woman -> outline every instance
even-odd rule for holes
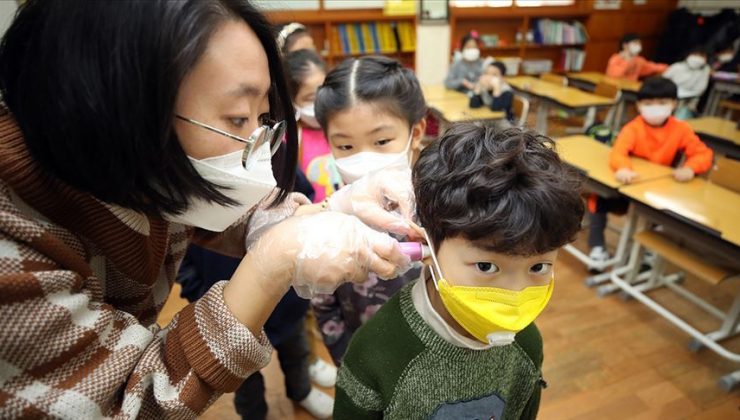
[[[301,216],[317,209],[298,205],[308,201],[288,194],[295,174],[297,151],[294,119],[287,118],[287,140],[281,147],[282,127],[272,121],[294,116],[273,36],[265,19],[245,1],[123,1],[109,2],[29,0],[20,10],[0,45],[0,90],[6,105],[0,106],[0,385],[0,417],[195,417],[223,392],[234,391],[245,378],[268,363],[271,349],[261,327],[291,283],[304,296],[333,289],[343,281],[364,281],[370,271],[391,279],[409,263],[389,236],[367,227],[358,218],[379,230],[408,231],[406,223],[375,204],[388,198],[398,204],[401,215],[411,216],[410,180],[367,179],[360,187],[340,191],[326,206],[358,216],[329,212]],[[229,282],[217,283],[202,299],[184,308],[164,330],[153,323],[167,296],[189,240],[226,254],[245,257]]]

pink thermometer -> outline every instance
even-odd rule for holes
[[[429,247],[418,242],[401,242],[399,243],[401,250],[401,252],[409,257],[412,262],[421,261],[431,255]]]

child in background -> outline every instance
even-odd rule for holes
[[[679,99],[698,97],[702,95],[708,86],[711,69],[707,62],[707,53],[702,47],[698,47],[691,50],[684,61],[678,62],[671,65],[661,76],[674,82],[677,86]]]
[[[291,52],[303,49],[307,49],[316,51],[316,47],[313,39],[305,26],[299,23],[294,22],[285,25],[280,28],[276,41],[279,49],[284,56]]]
[[[503,80],[506,73],[506,67],[504,63],[499,61],[494,61],[485,66],[484,72],[480,77],[473,90],[473,95],[470,99],[470,108],[478,108],[484,105],[488,106],[492,111],[505,111],[509,121],[513,121],[513,89]]]
[[[461,59],[452,63],[444,83],[447,89],[457,90],[465,93],[473,91],[483,71],[483,62],[480,58],[479,39],[472,33],[464,36],[461,41]]]
[[[621,51],[612,55],[609,60],[606,71],[606,75],[612,77],[634,80],[644,77],[663,72],[668,67],[667,64],[656,63],[648,60],[641,56],[642,46],[640,39],[636,34],[625,34],[621,41]]]
[[[290,52],[284,59],[287,78],[299,125],[299,167],[303,173],[308,173],[308,169],[311,162],[318,158],[323,159],[330,155],[330,149],[315,115],[314,103],[317,90],[324,81],[326,75],[324,62],[315,51],[306,49]],[[333,192],[337,181],[329,182],[323,178],[315,176],[312,185],[315,192],[314,203],[322,202],[327,196]]]
[[[355,334],[339,372],[333,419],[535,419],[538,410],[541,389],[545,384],[542,376],[543,344],[534,321],[548,303],[554,287],[554,264],[560,247],[571,241],[579,229],[583,212],[577,176],[559,159],[554,142],[545,136],[515,128],[503,130],[469,123],[453,125],[441,138],[424,149],[412,172],[419,220],[425,229],[434,261],[415,283],[407,285]]]
[[[672,165],[681,151],[685,156],[685,162],[672,173],[676,181],[688,182],[697,174],[704,173],[712,167],[713,152],[698,137],[687,123],[679,120],[671,115],[677,104],[677,87],[672,81],[661,77],[654,77],[644,81],[637,95],[637,107],[640,114],[622,128],[617,137],[610,153],[609,164],[619,182],[627,184],[639,179],[639,174],[633,170],[629,156],[634,156],[646,159],[652,162],[668,166]],[[589,202],[590,218],[589,246],[591,247],[590,257],[597,261],[606,261],[609,257],[605,245],[604,233],[608,212],[617,207],[627,208],[623,199],[606,199],[599,197]]]
[[[426,128],[425,116],[426,106],[420,85],[413,73],[394,60],[386,57],[364,57],[346,60],[328,74],[317,94],[316,115],[326,134],[333,157],[327,164],[326,170],[338,173],[343,183],[350,184],[367,174],[390,169],[409,170],[412,152],[418,148]],[[372,274],[364,284],[344,284],[331,295],[322,295],[312,300],[312,306],[325,342],[335,363],[339,366],[352,334],[367,320],[402,286],[419,275],[418,269],[414,269],[395,279],[384,282]]]
[[[740,57],[737,56],[734,46],[734,42],[727,42],[717,49],[714,55],[711,65],[713,71],[718,71],[737,72],[739,64]]]

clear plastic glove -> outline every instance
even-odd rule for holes
[[[304,298],[310,298],[318,294],[329,294],[334,292],[338,286],[346,282],[362,283],[366,281],[368,273],[372,272],[382,279],[394,278],[406,272],[412,266],[409,258],[401,252],[398,242],[387,234],[376,231],[368,227],[355,217],[335,212],[323,212],[312,215],[292,217],[275,226],[262,236],[247,253],[260,262],[259,266],[262,271],[258,277],[272,281],[280,279],[292,279],[292,284],[298,295]]]
[[[275,190],[258,204],[257,207],[250,217],[248,225],[248,229],[245,240],[247,250],[251,247],[261,235],[274,225],[292,216],[301,205],[311,204],[310,200],[302,194],[298,193],[290,193],[283,202],[277,206],[272,208],[268,208],[278,191]]]
[[[356,216],[363,222],[374,229],[384,232],[390,232],[405,236],[414,236],[407,221],[411,219],[415,211],[415,203],[411,178],[411,171],[408,167],[401,169],[386,169],[366,176],[353,183],[342,188],[333,194],[328,201],[328,206],[330,210]]]

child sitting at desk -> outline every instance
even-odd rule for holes
[[[501,111],[505,112],[509,121],[513,120],[513,112],[512,108],[513,102],[513,90],[504,79],[506,72],[506,67],[504,63],[499,61],[489,62],[486,66],[483,73],[476,84],[473,90],[473,95],[470,99],[469,106],[472,108],[478,108],[484,105],[488,106],[492,111]]]
[[[640,55],[642,49],[642,45],[638,35],[629,33],[623,36],[621,43],[621,51],[612,55],[608,62],[606,70],[606,75],[610,77],[623,78],[637,81],[639,78],[656,74],[663,72],[668,66],[667,64],[657,63],[648,60]]]
[[[697,174],[704,173],[712,167],[713,152],[697,136],[687,122],[678,120],[671,115],[677,104],[677,86],[670,80],[660,77],[646,79],[637,93],[637,105],[640,115],[624,126],[617,137],[610,153],[609,164],[619,182],[626,184],[639,180],[639,174],[632,170],[630,156],[634,156],[667,166],[672,166],[679,152],[684,152],[685,160],[681,166],[674,170],[673,175],[678,182],[688,182]],[[626,209],[627,203],[622,199],[606,199],[594,196],[594,200],[589,200],[590,222],[589,245],[591,247],[590,258],[600,263],[610,258],[605,248],[604,230],[606,226],[607,212],[620,208]]]
[[[412,173],[419,221],[423,224],[433,263],[415,283],[407,285],[354,335],[339,374],[334,419],[535,419],[538,410],[542,380],[542,339],[534,322],[551,298],[554,282],[553,265],[560,247],[571,241],[579,228],[583,210],[577,177],[558,157],[552,140],[537,133],[514,128],[504,130],[469,123],[453,125],[441,138],[423,150]]]

